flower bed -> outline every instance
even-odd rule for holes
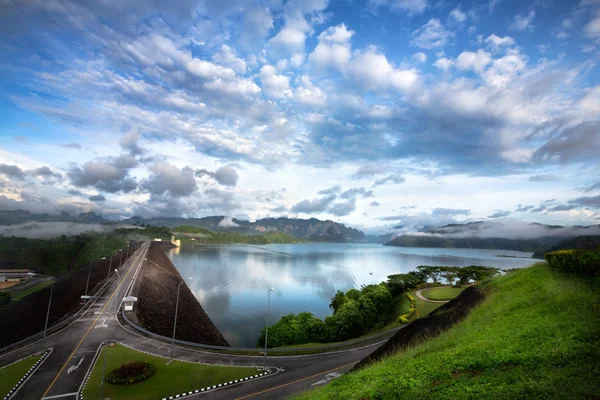
[[[110,371],[106,378],[109,383],[120,385],[129,385],[144,381],[153,376],[156,372],[156,367],[150,363],[144,362],[130,362],[132,363],[122,364],[120,367]]]

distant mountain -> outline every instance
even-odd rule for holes
[[[600,236],[581,236],[569,239],[562,241],[556,245],[549,248],[544,251],[539,251],[534,253],[533,257],[538,258],[543,258],[545,253],[559,250],[572,249],[580,249],[591,250],[600,248]]]
[[[196,227],[218,232],[235,232],[250,235],[257,235],[272,231],[276,231],[288,234],[294,237],[311,241],[340,242],[367,242],[367,237],[363,232],[329,220],[323,221],[313,218],[309,219],[279,218],[266,218],[257,220],[253,222],[220,216],[212,216],[203,218],[169,218],[163,217],[146,219],[139,217],[133,217],[121,222],[132,224],[158,226],[164,226],[172,228],[183,225]]]
[[[24,210],[19,209],[15,210],[0,210],[0,225],[15,225],[33,221],[40,222],[67,222],[90,223],[105,223],[110,221],[92,212],[82,213],[78,215],[71,215],[70,213],[63,211],[59,215],[41,214],[36,214]]]
[[[385,243],[386,246],[413,247],[448,248],[468,248],[487,249],[510,250],[528,252],[538,252],[543,251],[559,243],[563,239],[559,237],[546,237],[534,239],[517,239],[495,238],[479,238],[475,237],[459,238],[436,236],[428,236],[402,235],[389,242]]]

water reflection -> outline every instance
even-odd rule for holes
[[[195,276],[190,288],[205,310],[230,343],[235,346],[254,347],[261,330],[265,325],[267,291],[270,286],[276,288],[271,298],[271,322],[286,314],[308,311],[321,318],[331,314],[328,304],[336,291],[359,287],[364,284],[378,283],[386,279],[387,275],[411,271],[419,265],[490,265],[502,268],[518,268],[532,264],[531,259],[499,258],[495,254],[513,255],[527,257],[532,254],[497,250],[400,248],[361,244],[277,244],[262,246],[236,245],[203,245],[193,244],[170,250],[169,255],[182,276]]]

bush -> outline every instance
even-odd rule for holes
[[[409,322],[409,321],[406,317],[405,315],[401,315],[398,319],[398,321],[404,324],[408,324]]]
[[[411,303],[415,302],[415,298],[412,295],[408,294],[407,293],[407,297]]]
[[[600,275],[600,250],[561,250],[545,254],[546,261],[555,269],[569,273],[576,273],[586,275]]]
[[[132,363],[122,364],[120,367],[110,371],[106,378],[109,383],[120,385],[129,385],[144,381],[153,376],[156,372],[156,367],[150,363],[144,362],[130,362]]]

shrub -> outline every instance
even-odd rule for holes
[[[120,367],[110,371],[106,378],[109,383],[120,385],[129,385],[144,381],[153,376],[156,372],[156,367],[150,363],[144,362],[130,362],[132,363],[122,364]]]
[[[401,315],[398,319],[398,321],[404,324],[408,324],[409,322],[409,321],[406,317],[405,315]]]
[[[411,303],[415,302],[415,298],[412,295],[408,294],[407,293],[407,297]]]
[[[561,250],[545,254],[546,261],[554,268],[569,273],[575,273],[587,275],[600,275],[600,250]]]

